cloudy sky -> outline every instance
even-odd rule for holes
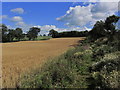
[[[48,33],[50,29],[54,29],[58,31],[58,32],[65,31],[78,30],[76,31],[89,30],[92,28],[96,21],[100,20],[104,20],[107,17],[114,14],[118,15],[118,3],[116,2],[77,2],[33,2],[3,2],[2,5],[2,14],[0,17],[0,19],[3,21],[1,22],[5,24],[9,27],[7,28],[14,28],[19,27],[23,28],[23,31],[26,32],[28,31],[30,27],[34,26],[42,28],[41,29],[41,34],[46,34]]]

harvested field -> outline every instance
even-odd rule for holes
[[[3,43],[2,46],[2,62],[3,80],[3,87],[15,87],[19,81],[20,76],[24,73],[28,72],[33,69],[37,68],[44,64],[45,62],[51,58],[55,57],[65,52],[68,48],[73,47],[73,45],[77,44],[78,41],[83,39],[85,38],[55,38],[57,39],[53,39],[42,41],[24,41],[8,43]]]

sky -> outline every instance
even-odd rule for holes
[[[14,29],[18,27],[22,28],[24,32],[27,32],[32,26],[41,28],[41,34],[48,34],[49,30],[54,29],[59,32],[66,31],[78,31],[91,30],[91,29],[94,25],[96,21],[103,20],[105,20],[105,18],[111,15],[116,14],[117,16],[118,8],[118,3],[116,2],[77,2],[2,2],[2,15],[0,16],[0,20],[11,29],[12,28]]]

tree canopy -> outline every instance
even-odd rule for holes
[[[27,36],[29,39],[30,40],[35,40],[33,39],[37,38],[38,33],[40,32],[40,28],[34,27],[30,28],[30,29],[27,34]]]
[[[88,35],[88,31],[73,31],[59,32],[59,33],[56,31],[52,29],[52,30],[49,31],[49,35],[53,37],[53,38],[64,37],[86,37]]]
[[[19,40],[23,38],[23,33],[22,28],[16,28],[15,31],[15,38]]]
[[[89,35],[92,41],[93,39],[93,41],[101,37],[108,36],[110,38],[112,38],[113,34],[115,34],[116,30],[115,28],[116,28],[115,24],[117,23],[120,18],[120,17],[113,15],[108,17],[107,17],[105,21],[100,20],[102,21],[97,21],[93,28],[89,33]]]

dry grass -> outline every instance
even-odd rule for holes
[[[17,86],[17,85],[19,81],[20,76],[24,73],[26,73],[33,69],[37,68],[44,64],[50,58],[56,57],[57,56],[63,53],[70,47],[72,47],[72,45],[77,44],[77,41],[80,40],[85,39],[83,38],[55,38],[57,39],[52,39],[44,41],[25,41],[10,43],[3,43],[2,46],[2,51],[3,49],[2,56],[2,65],[3,77],[2,75],[3,83],[3,87],[10,88]]]

